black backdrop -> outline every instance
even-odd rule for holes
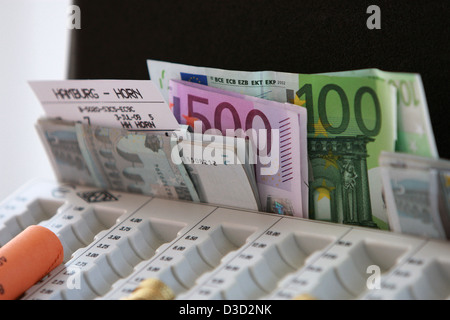
[[[450,105],[448,80],[449,62],[449,32],[450,4],[448,0],[432,1],[340,1],[294,0],[273,1],[233,0],[224,1],[176,0],[151,1],[139,0],[108,1],[100,0],[74,0],[81,10],[81,30],[73,29],[70,54],[69,79],[149,79],[146,62],[148,58],[194,65],[246,71],[269,70],[302,73],[313,73],[368,68],[377,68],[388,71],[417,72],[422,76],[440,156],[450,159],[449,136]],[[369,30],[365,24],[370,15],[366,13],[367,7],[374,4],[381,8],[381,30]]]

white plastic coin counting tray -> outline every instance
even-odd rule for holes
[[[0,204],[0,246],[4,244],[30,225],[37,224],[48,227],[58,235],[64,246],[64,263],[25,293],[21,299],[119,299],[129,296],[143,279],[158,278],[173,290],[178,299],[294,299],[305,294],[320,299],[448,299],[450,295],[450,243],[387,232],[221,207],[209,205],[159,199],[143,196],[36,180],[26,185]],[[373,267],[382,275],[374,281]]]

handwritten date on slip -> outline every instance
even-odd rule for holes
[[[58,118],[68,121],[75,121],[107,127],[131,130],[176,130],[180,127],[161,94],[151,80],[66,80],[62,81],[30,81],[30,85],[40,102],[48,118]]]

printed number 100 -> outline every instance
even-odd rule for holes
[[[344,90],[339,85],[333,84],[327,84],[320,89],[317,108],[319,119],[320,119],[325,130],[331,134],[340,134],[346,131],[350,122],[350,104],[347,96]],[[356,123],[358,127],[365,136],[376,136],[380,133],[382,119],[380,103],[376,92],[370,87],[363,86],[358,89],[354,98],[353,105]],[[332,126],[328,118],[327,109],[327,96],[332,90],[338,94],[340,101],[340,106],[342,109],[342,118],[338,126]],[[300,98],[305,95],[306,105],[308,112],[308,132],[313,132],[314,116],[314,102],[313,97],[312,84],[304,84],[295,94]],[[368,128],[363,117],[363,111],[362,100],[364,95],[369,95],[373,102],[375,109],[375,124],[373,128]]]

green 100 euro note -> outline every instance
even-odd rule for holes
[[[308,116],[308,153],[312,169],[309,184],[309,218],[328,221],[388,229],[388,221],[382,198],[382,189],[379,168],[378,157],[382,151],[394,151],[397,137],[397,109],[395,88],[383,80],[366,77],[344,77],[285,73],[269,71],[255,72],[244,72],[189,66],[152,60],[148,60],[148,66],[151,79],[159,84],[164,98],[168,101],[168,84],[171,79],[191,81],[218,88],[280,102],[289,102],[307,108]]]
[[[380,79],[395,87],[397,94],[397,117],[398,125],[397,132],[398,134],[396,147],[396,151],[425,157],[438,158],[438,153],[435,139],[431,124],[427,102],[421,77],[419,74],[411,73],[388,72],[375,69],[362,69],[364,70],[346,71],[326,74],[345,77],[364,77],[376,79]]]

